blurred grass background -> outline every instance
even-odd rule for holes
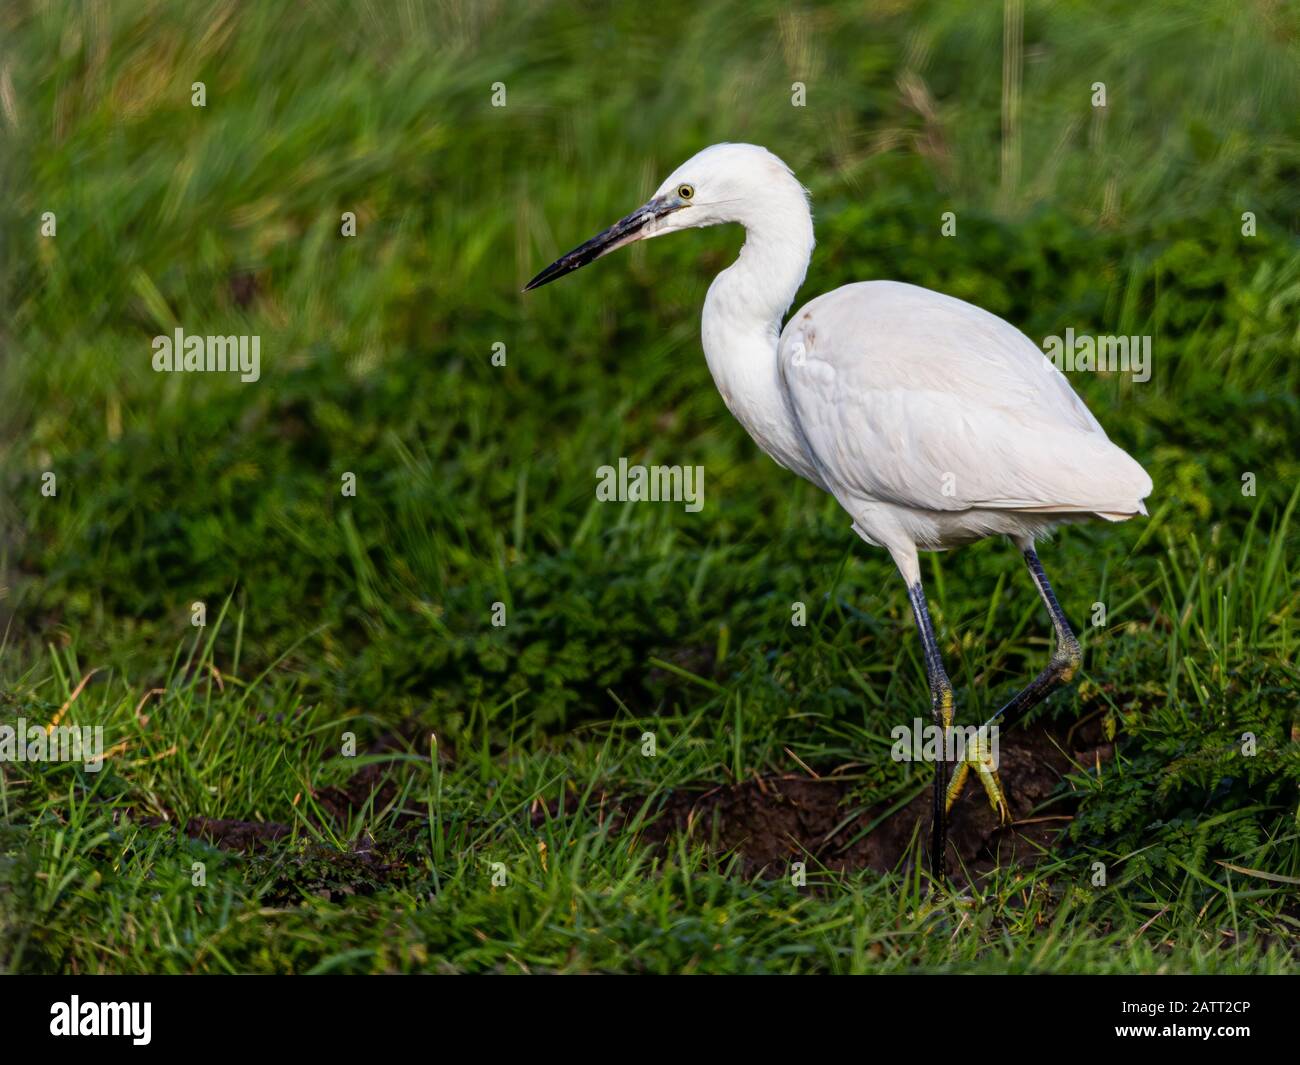
[[[4,767],[9,967],[60,969],[555,968],[876,969],[943,966],[1273,968],[1294,957],[1299,864],[1294,529],[1300,411],[1296,9],[1284,3],[683,3],[568,3],[15,3],[0,12],[0,292],[0,621],[5,627],[0,713],[48,719],[96,667],[73,715],[130,744],[97,778],[70,766]],[[972,300],[1038,338],[1065,332],[1153,336],[1153,379],[1076,373],[1071,383],[1156,482],[1149,522],[1065,531],[1042,557],[1088,647],[1082,691],[1053,699],[1054,714],[1103,711],[1121,746],[1116,767],[1072,784],[1084,797],[1067,847],[1039,872],[1006,871],[961,939],[930,934],[887,877],[827,877],[823,894],[742,881],[716,856],[686,850],[659,864],[579,815],[539,830],[551,853],[580,839],[584,857],[546,862],[525,811],[566,791],[646,795],[763,772],[854,764],[865,803],[922,779],[888,758],[887,727],[926,702],[905,596],[887,558],[856,543],[836,505],[766,460],[721,406],[698,348],[699,311],[708,283],[740,246],[739,231],[709,230],[630,249],[543,293],[518,291],[537,268],[638,204],[684,158],[721,139],[761,142],[788,161],[812,191],[819,241],[801,300],[851,280],[894,277]],[[312,836],[300,799],[356,768],[335,757],[342,728],[373,738],[411,717],[437,732],[452,758],[403,767],[432,835],[406,878],[342,905],[304,893],[303,914],[259,920],[265,869],[121,819],[120,811],[291,822]],[[964,721],[992,708],[1046,660],[1049,630],[1013,552],[990,545],[927,561],[926,575]],[[705,466],[705,509],[595,504],[595,468],[619,458]],[[190,334],[260,334],[260,382],[152,372],[150,338],[180,325]],[[186,870],[196,850],[217,866],[225,904],[196,907]],[[1123,863],[1123,888],[1086,891],[1093,860]],[[514,891],[492,891],[483,868],[490,857],[518,869]],[[397,833],[388,810],[333,840],[344,856],[357,830]],[[643,760],[634,739],[653,729],[668,753]],[[789,626],[791,602],[812,603],[808,629]],[[202,600],[211,624],[195,638],[189,605]],[[1246,729],[1261,736],[1256,759],[1235,754]],[[1221,860],[1270,874],[1235,882]],[[1106,626],[1086,627],[1095,601],[1109,605]],[[942,212],[956,212],[957,237],[940,237]],[[340,236],[342,212],[356,212],[357,236]],[[506,603],[509,625],[490,625],[492,602]],[[150,726],[135,707],[156,686]],[[717,913],[734,922],[716,950]]]

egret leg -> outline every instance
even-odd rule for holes
[[[952,725],[954,713],[953,690],[944,668],[920,580],[909,585],[908,592],[923,649],[926,672],[930,690],[933,721],[947,736],[946,729]],[[933,794],[933,823],[930,854],[931,873],[937,883],[943,883],[945,878],[945,862],[947,843],[947,795],[949,784],[949,766],[941,750],[941,757],[936,761]]]
[[[1050,614],[1056,637],[1056,646],[1049,664],[1023,689],[1010,700],[985,723],[985,728],[1000,721],[1001,725],[1015,724],[1052,692],[1072,680],[1081,663],[1081,649],[1056,598],[1031,541],[1024,541],[1019,544],[1035,584]],[[1004,793],[996,769],[984,747],[977,745],[972,756],[960,764],[946,795],[946,805],[949,810],[958,797],[971,767],[976,769],[993,806],[1003,821],[1008,820],[1009,814]]]
[[[1050,614],[1056,637],[1056,646],[1048,665],[1028,684],[990,718],[990,724],[1000,719],[1003,726],[1015,724],[1051,693],[1072,680],[1082,662],[1081,649],[1057,600],[1031,542],[1021,543],[1022,552],[1039,593]]]

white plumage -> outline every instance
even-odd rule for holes
[[[896,549],[900,537],[924,549],[944,549],[992,534],[1029,535],[1055,522],[1093,515],[1119,520],[1141,512],[1152,483],[1140,466],[1110,440],[1059,371],[1024,335],[999,318],[965,302],[914,286],[882,281],[844,286],[815,300],[796,313],[782,335],[778,357],[794,420],[827,488],[849,509],[866,540]]]
[[[782,327],[782,320],[804,278],[815,242],[807,194],[783,161],[757,145],[721,144],[703,150],[674,171],[645,206],[549,266],[527,286],[536,288],[630,242],[687,228],[737,222],[748,235],[736,261],[713,281],[703,307],[702,340],[708,366],[725,404],[761,448],[775,461],[835,495],[864,541],[888,549],[906,581],[923,638],[936,716],[951,725],[952,690],[942,669],[920,586],[917,550],[943,550],[993,535],[1008,535],[1022,548],[1057,630],[1058,648],[1051,665],[1007,707],[1022,712],[1074,672],[1080,652],[1033,552],[1034,539],[1057,524],[1097,517],[1115,521],[1146,513],[1143,501],[1153,486],[1140,465],[1114,444],[1047,356],[1014,326],[973,305],[927,289],[886,280],[846,285],[809,301]],[[945,778],[942,762],[936,777],[935,852],[944,847],[940,788]]]

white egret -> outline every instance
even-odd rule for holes
[[[702,343],[709,369],[726,406],[769,457],[833,495],[847,512],[860,538],[889,552],[906,584],[924,652],[934,722],[947,734],[954,720],[953,691],[943,665],[921,585],[918,550],[944,550],[995,535],[1006,535],[1020,548],[1055,629],[1056,646],[1048,665],[990,720],[1014,721],[1075,675],[1082,653],[1034,552],[1035,540],[1062,523],[1099,518],[1117,522],[1142,513],[1153,483],[1140,465],[1111,441],[1050,359],[1014,326],[970,303],[916,286],[884,280],[846,285],[811,301],[782,326],[783,319],[805,277],[815,241],[808,194],[782,160],[758,145],[720,144],[704,149],[673,172],[645,205],[547,267],[525,286],[533,290],[629,243],[689,228],[736,222],[746,227],[746,239],[736,261],[713,280],[702,308]],[[1001,816],[1007,816],[1001,786],[984,750],[976,748],[950,768],[951,753],[936,760],[930,863],[936,881],[944,877],[948,811],[973,765]]]

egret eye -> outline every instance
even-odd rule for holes
[[[683,184],[678,187],[677,192],[678,196],[684,200],[691,200],[694,194],[694,188],[689,184]]]

